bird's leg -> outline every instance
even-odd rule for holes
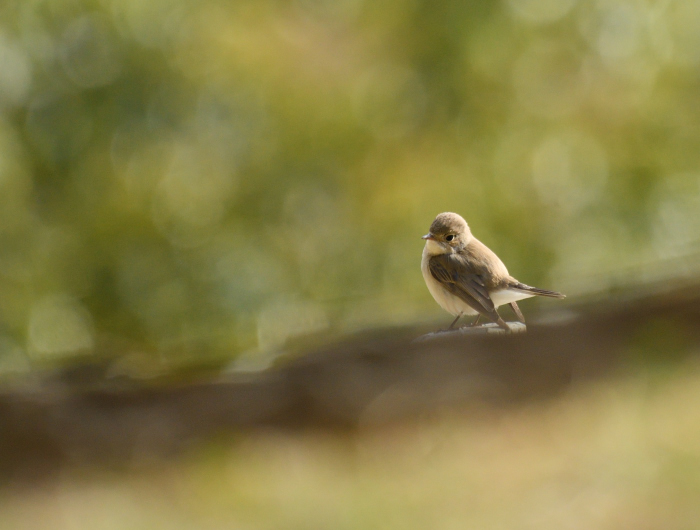
[[[476,318],[470,325],[470,327],[475,327],[478,323],[480,319],[481,315],[482,314],[478,313]]]
[[[447,329],[446,331],[452,330],[454,326],[460,318],[462,315],[462,313],[459,313],[454,320]]]
[[[501,318],[496,309],[494,309],[494,312],[496,317],[497,318],[493,320],[499,325],[499,327],[510,333],[511,329],[505,321]]]
[[[510,305],[515,314],[519,321],[525,324],[525,319],[517,304],[517,302],[511,302]]]

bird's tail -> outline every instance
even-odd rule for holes
[[[563,299],[567,296],[561,293],[532,287],[519,282],[512,286],[517,289],[531,293],[535,295],[556,298]]]

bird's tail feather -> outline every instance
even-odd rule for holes
[[[562,299],[566,297],[564,294],[557,292],[541,289],[529,286],[518,282],[514,287],[521,290],[526,291],[535,295],[555,298]]]

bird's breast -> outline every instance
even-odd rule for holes
[[[421,267],[422,275],[430,293],[441,308],[455,316],[459,314],[472,315],[478,314],[475,310],[460,298],[452,294],[448,291],[432,276],[429,266],[429,261],[431,257],[427,244],[422,256]]]

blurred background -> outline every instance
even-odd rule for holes
[[[569,300],[603,298],[620,289],[677,278],[696,278],[700,270],[700,2],[693,0],[628,1],[562,0],[433,1],[297,0],[198,0],[25,0],[0,6],[0,377],[7,378],[87,359],[116,359],[127,373],[141,378],[196,366],[255,361],[306,335],[338,335],[363,329],[450,320],[428,293],[419,270],[423,236],[437,212],[456,211],[466,218],[476,236],[497,252],[515,276],[526,283],[567,293]],[[522,303],[526,317],[540,301]]]
[[[237,355],[276,350],[298,335],[375,327],[445,317],[426,290],[419,270],[422,236],[439,211],[458,211],[522,281],[569,294],[598,293],[662,275],[688,274],[696,271],[700,209],[699,2],[667,1],[656,3],[528,0],[453,2],[325,0],[216,2],[59,0],[7,3],[2,7],[0,33],[0,368],[5,372],[79,356],[115,353],[167,364],[218,362]]]

